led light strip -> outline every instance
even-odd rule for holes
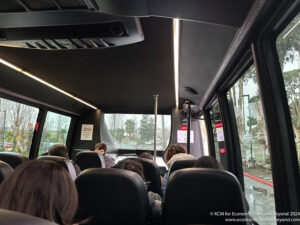
[[[47,86],[63,94],[72,98],[77,101],[81,102],[81,103],[86,105],[93,109],[97,110],[98,108],[94,106],[87,102],[86,102],[79,98],[53,85],[42,79],[41,79],[34,75],[26,71],[25,71],[18,67],[12,64],[5,60],[0,58],[0,63],[17,71],[20,72],[25,75]]]
[[[173,44],[174,44],[173,48],[174,52],[174,72],[175,90],[175,94],[176,106],[178,109],[179,101],[179,63],[179,37],[180,33],[179,26],[180,22],[179,19],[173,19],[173,33],[174,39]]]

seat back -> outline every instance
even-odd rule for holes
[[[17,166],[26,161],[29,160],[27,157],[20,153],[8,152],[0,152],[0,160],[4,161],[5,162],[11,166],[11,167],[15,169]]]
[[[105,161],[102,155],[98,154],[97,152],[86,150],[87,151],[82,151],[77,153],[75,157],[75,163],[79,165],[79,166],[82,171],[89,168],[105,168]]]
[[[9,176],[13,171],[13,168],[8,164],[3,161],[0,161],[0,184],[1,184],[3,180]]]
[[[6,225],[57,225],[56,223],[40,218],[25,214],[13,211],[8,210],[0,209],[0,218],[1,224]]]
[[[177,160],[172,163],[169,170],[169,178],[171,174],[176,171],[180,169],[191,168],[193,167],[196,161],[196,159],[179,159],[181,160]]]
[[[88,218],[91,220],[86,224],[93,225],[99,224],[104,225],[122,225],[126,224],[137,225],[147,225],[150,215],[150,210],[149,201],[145,185],[143,181],[139,175],[131,171],[111,168],[101,169],[94,168],[92,169],[87,169],[80,174],[75,181],[79,198],[79,208],[77,214],[77,220]]]
[[[76,176],[77,176],[76,173],[75,169],[71,160],[67,159],[63,157],[57,156],[52,156],[46,155],[48,156],[41,156],[37,159],[42,160],[47,160],[54,161],[60,164],[69,171],[70,174],[72,179],[75,180]]]
[[[225,222],[225,218],[232,218],[236,219],[240,218],[245,219],[245,216],[233,216],[231,212],[240,213],[245,213],[245,204],[244,199],[240,185],[236,177],[230,173],[225,171],[214,169],[190,168],[188,169],[182,169],[172,173],[167,186],[163,206],[163,211],[165,223],[167,225],[200,224],[246,224],[246,222]],[[225,214],[214,215],[214,212],[220,212]]]
[[[160,194],[161,196],[161,179],[160,172],[159,168],[155,162],[151,160],[142,158],[138,158],[138,159],[142,164],[144,168],[144,174],[146,181],[149,181],[149,189],[147,190]]]

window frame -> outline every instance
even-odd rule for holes
[[[51,108],[51,107],[36,103],[21,97],[15,97],[19,95],[18,94],[12,93],[6,93],[6,91],[2,91],[0,88],[0,97],[8,100],[16,102],[33,107],[37,108],[40,110],[39,111],[35,126],[38,124],[38,128],[36,131],[36,126],[33,133],[33,135],[31,145],[29,153],[29,159],[36,159],[38,155],[39,147],[43,131],[44,124],[46,119],[46,116],[48,111],[52,112],[71,117],[70,127],[69,128],[67,136],[67,140],[66,145],[70,154],[71,150],[72,149],[68,148],[71,145],[73,132],[74,132],[74,128],[76,120],[79,115],[80,114],[69,112],[68,112],[62,109],[60,110],[57,108]]]
[[[282,2],[281,4],[263,28],[260,34],[251,44],[254,60],[256,65],[259,87],[261,91],[261,95],[264,113],[268,117],[265,117],[266,121],[266,127],[268,134],[273,172],[274,193],[276,208],[276,212],[291,212],[300,211],[300,180],[298,162],[291,117],[288,104],[288,99],[286,93],[283,76],[279,62],[276,45],[276,39],[282,31],[300,11],[300,3],[296,1],[290,1],[288,2]]]
[[[228,64],[225,71],[220,78],[218,84],[214,85],[215,91],[211,98],[205,97],[205,101],[203,109],[204,113],[209,110],[208,106],[213,98],[218,97],[219,101],[221,114],[223,122],[224,132],[227,149],[230,148],[229,161],[230,169],[237,177],[241,177],[238,172],[240,170],[241,156],[237,155],[238,150],[236,142],[232,136],[234,126],[230,120],[230,112],[226,96],[226,91],[242,76],[243,67],[248,69],[247,65],[254,62],[265,120],[265,124],[267,133],[271,159],[272,173],[274,188],[274,195],[276,212],[300,212],[300,179],[298,163],[291,118],[282,73],[277,54],[276,43],[276,39],[280,33],[300,11],[300,2],[295,0],[278,2],[274,1],[269,1],[262,9],[261,15],[256,18],[255,25],[246,39]],[[210,142],[213,141],[213,137],[209,136]]]

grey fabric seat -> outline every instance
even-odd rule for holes
[[[9,176],[13,171],[13,168],[8,164],[3,161],[0,161],[0,184],[1,184],[3,180]]]
[[[0,152],[0,160],[4,161],[5,162],[11,166],[11,167],[15,169],[17,166],[24,162],[30,160],[27,157],[20,153],[8,152]]]
[[[1,225],[57,225],[56,223],[40,218],[25,214],[13,211],[8,210],[0,209],[0,221]]]

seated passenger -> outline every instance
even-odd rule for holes
[[[63,157],[69,159],[69,157],[67,149],[65,145],[61,144],[57,144],[52,146],[51,146],[49,150],[48,151],[48,155],[53,156],[58,156]],[[72,160],[71,161],[75,169],[76,173],[77,176],[81,171],[79,166]]]
[[[108,146],[104,143],[97,143],[95,146],[95,150],[93,150],[99,154],[103,155],[105,162],[105,168],[110,168],[114,166],[115,166],[115,162],[114,161],[110,156],[106,155],[107,147]]]
[[[73,218],[77,209],[78,201],[77,191],[75,185],[66,169],[58,163],[52,161],[36,160],[32,160],[23,163],[15,169],[13,173],[0,185],[0,208],[24,213],[49,220],[59,224],[73,224]]]
[[[142,154],[138,155],[139,158],[143,158],[148,159],[153,161],[153,155],[151,153],[147,152],[143,152]]]
[[[224,170],[222,166],[214,157],[208,156],[203,156],[201,157],[197,160],[196,161],[194,165],[195,168],[212,168],[217,169]]]
[[[224,170],[224,169],[220,163],[214,157],[210,156],[203,156],[196,160],[196,161],[194,165],[194,168],[210,168],[215,169]],[[247,213],[249,210],[249,205],[247,199],[246,200],[245,195],[243,195],[245,203]]]
[[[164,159],[166,164],[169,169],[171,165],[174,161],[184,159],[195,159],[195,157],[193,155],[187,154],[187,150],[185,146],[178,144],[173,144],[175,145],[170,145],[166,150],[164,154]],[[163,177],[162,190],[163,196],[164,194],[166,189],[168,177],[168,170],[164,175]]]
[[[128,170],[136,173],[139,174],[145,183],[147,189],[147,187],[146,180],[144,176],[144,169],[142,164],[138,160],[132,159],[126,159],[119,161],[114,167],[114,168]],[[159,194],[155,193],[151,191],[148,191],[148,195],[150,204],[151,207],[153,204],[155,199],[156,200],[160,201],[162,200]]]

